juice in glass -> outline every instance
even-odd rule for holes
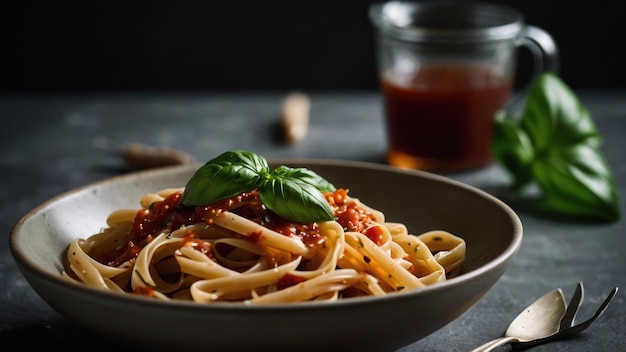
[[[456,63],[438,63],[423,66],[414,74],[407,76],[383,76],[381,84],[383,94],[389,147],[387,155],[387,159],[390,164],[401,167],[437,171],[453,171],[483,167],[492,161],[490,146],[494,115],[510,98],[512,91],[512,81],[492,67],[482,64]]]

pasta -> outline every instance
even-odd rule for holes
[[[101,232],[84,239],[75,239],[68,248],[65,278],[104,290],[142,295],[164,300],[191,300],[199,303],[238,302],[245,304],[274,304],[313,301],[330,301],[365,296],[378,296],[400,291],[417,289],[443,281],[459,273],[465,256],[465,240],[448,232],[436,230],[417,235],[411,234],[403,223],[387,222],[383,213],[348,195],[348,190],[342,189],[322,193],[332,208],[335,220],[305,223],[291,222],[275,214],[264,206],[256,190],[245,192],[213,204],[191,207],[179,204],[185,188],[171,188],[141,196],[139,210],[120,209],[113,212],[107,217],[107,225]]]

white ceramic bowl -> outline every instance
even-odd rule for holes
[[[503,274],[518,251],[522,238],[522,226],[518,217],[507,205],[488,194],[472,187],[440,176],[367,163],[324,160],[271,160],[272,166],[283,165],[305,167],[315,171],[338,187],[348,188],[351,195],[384,212],[388,220],[405,223],[411,232],[416,234],[433,229],[446,230],[466,239],[467,255],[461,276],[419,290],[363,299],[350,299],[329,303],[310,303],[287,305],[253,306],[238,304],[221,304],[205,305],[188,302],[165,302],[142,297],[104,292],[64,280],[60,275],[66,250],[72,239],[97,233],[105,224],[106,217],[114,208],[137,207],[139,196],[162,188],[184,186],[198,166],[175,167],[129,174],[82,187],[58,196],[33,209],[16,223],[10,237],[10,247],[21,272],[36,291],[50,306],[71,321],[98,334],[144,347],[185,349],[204,348],[214,350],[367,350],[386,351],[405,346],[430,334],[457,318],[479,300]]]

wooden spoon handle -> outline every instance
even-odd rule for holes
[[[293,92],[288,95],[283,102],[282,111],[282,122],[284,129],[284,136],[286,141],[293,144],[301,141],[306,137],[308,129],[309,119],[310,99],[305,95],[298,92]]]

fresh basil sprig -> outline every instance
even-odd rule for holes
[[[330,206],[321,192],[335,190],[334,186],[313,171],[303,168],[292,168],[282,165],[270,171],[267,161],[262,157],[248,151],[236,150],[226,152],[211,160],[197,170],[187,184],[180,203],[186,206],[206,205],[258,188],[260,198],[267,208],[286,219],[297,222],[306,222],[329,221],[334,219],[333,212]]]
[[[590,114],[567,85],[555,73],[545,72],[533,84],[529,93],[524,113],[520,119],[501,113],[496,119],[494,135],[492,142],[492,151],[496,160],[510,172],[513,178],[513,188],[519,192],[535,181],[543,193],[538,205],[548,211],[554,211],[563,215],[593,220],[612,221],[620,218],[619,202],[614,177],[600,149],[602,141]]]

